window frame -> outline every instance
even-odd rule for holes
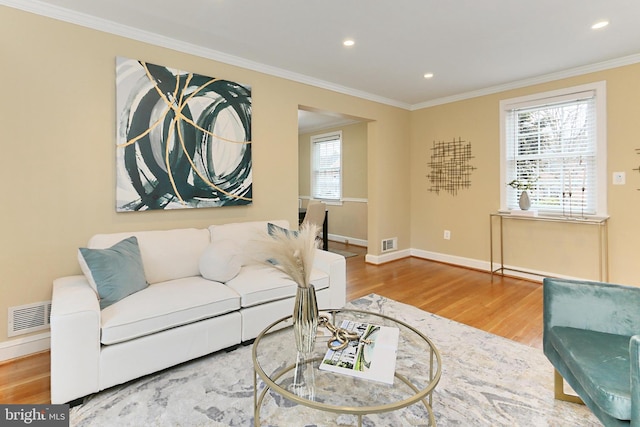
[[[526,106],[541,106],[560,102],[564,99],[568,100],[573,95],[585,92],[593,92],[595,99],[595,160],[596,164],[594,181],[596,186],[595,193],[596,200],[595,204],[596,214],[584,214],[585,218],[607,218],[607,150],[606,81],[600,81],[582,85],[544,92],[513,98],[501,100],[499,105],[500,111],[500,212],[510,212],[508,205],[508,177],[507,141],[508,116],[512,110]],[[539,211],[541,215],[563,217],[563,213]],[[583,215],[578,212],[572,212],[572,219]]]
[[[310,136],[310,168],[311,198],[314,199],[321,200],[329,204],[341,204],[343,199],[343,157],[344,152],[343,135],[342,130],[334,131]],[[339,183],[338,194],[337,198],[320,197],[316,192],[316,163],[315,159],[316,153],[316,149],[315,144],[325,141],[332,141],[338,139],[340,147]]]

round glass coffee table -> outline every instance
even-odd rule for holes
[[[435,425],[432,403],[432,394],[441,377],[441,356],[429,338],[408,324],[385,315],[357,310],[341,309],[320,312],[328,315],[332,324],[338,326],[345,320],[395,328],[399,329],[399,335],[394,375],[391,384],[318,369],[328,349],[329,334],[326,328],[319,327],[315,347],[312,353],[303,358],[296,350],[291,317],[287,317],[273,323],[258,335],[253,344],[254,392],[254,425],[302,425],[309,423],[320,425],[353,424],[362,425],[363,416],[371,417],[374,425]]]

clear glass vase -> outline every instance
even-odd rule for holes
[[[314,285],[309,285],[309,287],[304,287],[298,286],[293,311],[293,331],[296,343],[297,351],[304,355],[310,354],[313,350],[315,343],[318,326],[318,309]]]
[[[293,381],[289,387],[289,390],[296,395],[304,398],[308,400],[315,400],[315,373],[313,359],[304,354],[297,352],[296,362]]]

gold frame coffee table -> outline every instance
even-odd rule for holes
[[[266,400],[271,402],[266,417],[271,425],[299,424],[313,419],[344,414],[357,417],[358,426],[362,425],[363,415],[389,413],[410,407],[414,408],[408,416],[427,418],[430,426],[436,425],[432,407],[432,394],[441,377],[441,355],[431,340],[413,327],[401,321],[382,314],[351,309],[321,310],[328,315],[333,325],[338,325],[345,319],[385,326],[395,327],[400,330],[394,380],[392,385],[376,381],[363,379],[319,369],[319,365],[327,350],[327,343],[330,337],[319,334],[326,331],[321,326],[314,351],[303,359],[296,351],[291,316],[276,321],[263,330],[254,341],[252,352],[254,375],[254,425],[259,427]],[[279,419],[283,417],[287,421],[273,422],[274,417]],[[421,407],[411,406],[421,402]],[[295,411],[288,415],[282,412]]]

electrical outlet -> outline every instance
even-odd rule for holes
[[[625,172],[613,172],[613,184],[616,185],[624,185],[626,181],[626,179]]]
[[[450,240],[451,238],[451,234],[450,230],[444,230],[444,236],[443,236],[445,240]]]

